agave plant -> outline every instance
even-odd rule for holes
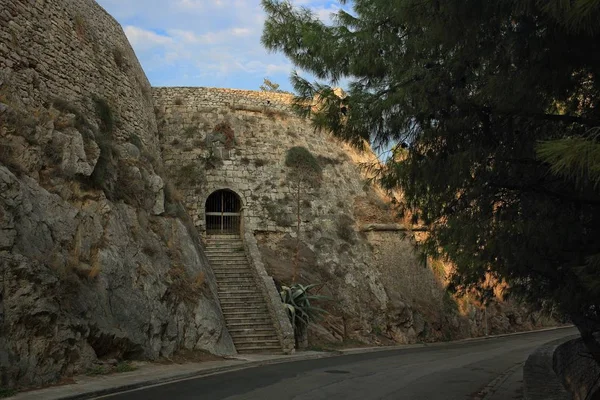
[[[328,300],[326,296],[310,294],[309,291],[319,285],[313,284],[305,286],[297,283],[290,286],[282,286],[280,293],[284,306],[287,310],[295,330],[296,329],[305,326],[326,312],[326,311],[311,304],[311,301],[320,300]]]

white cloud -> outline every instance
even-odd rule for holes
[[[165,46],[173,44],[173,39],[169,37],[157,34],[157,33],[134,26],[126,26],[124,30],[132,46],[136,49],[140,50],[144,50],[152,48],[159,46]]]
[[[283,55],[270,53],[261,46],[260,41],[265,15],[258,0],[96,0],[124,26],[124,30],[150,79],[154,85],[180,85],[221,86],[257,89],[264,77],[269,77],[281,84],[283,88],[289,89],[288,78],[293,66]],[[330,14],[338,10],[336,3],[329,0],[294,0],[293,4],[311,7],[324,22],[330,22]]]

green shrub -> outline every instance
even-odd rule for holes
[[[259,158],[254,160],[254,165],[257,167],[261,167],[266,165],[267,163],[267,161]]]
[[[121,361],[115,366],[114,371],[115,372],[119,373],[130,372],[135,371],[137,368],[130,363],[126,361]]]
[[[56,98],[52,100],[52,105],[54,108],[62,113],[75,115],[75,126],[79,131],[83,128],[89,126],[85,118],[78,108],[74,105],[66,100],[60,98]]]
[[[309,150],[301,146],[297,146],[289,149],[287,152],[285,160],[285,165],[289,168],[288,175],[289,179],[298,183],[302,182],[315,187],[320,184],[322,177],[322,169],[317,160]]]
[[[106,99],[97,96],[93,96],[92,100],[93,100],[96,112],[96,114],[100,121],[100,125],[99,126],[101,131],[106,134],[112,134],[114,130],[115,124],[115,117],[109,104]]]
[[[138,136],[134,134],[130,134],[129,137],[129,142],[135,145],[138,149],[142,150],[143,148],[143,144],[141,140]]]
[[[124,54],[124,51],[120,48],[114,48],[112,52],[113,58],[117,67],[124,71],[126,70],[128,66],[126,58]]]
[[[176,182],[178,186],[192,185],[194,182],[200,178],[201,172],[197,164],[193,162],[190,163],[183,166],[177,171],[176,178]]]
[[[186,138],[192,138],[198,134],[199,132],[198,128],[195,126],[190,126],[186,128],[183,133]]]
[[[8,398],[16,395],[17,393],[17,391],[13,389],[5,388],[0,387],[0,398]]]
[[[213,132],[222,134],[225,138],[225,148],[230,149],[235,145],[235,134],[231,126],[228,122],[222,122],[213,127]]]
[[[344,214],[341,214],[336,222],[336,230],[339,238],[351,244],[355,243],[355,232],[353,227],[354,221],[352,218]]]

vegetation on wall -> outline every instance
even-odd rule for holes
[[[280,85],[272,81],[267,78],[264,78],[263,83],[264,84],[260,85],[260,90],[265,92],[282,93],[290,94],[292,93],[280,89]]]
[[[296,283],[299,259],[301,226],[301,206],[304,194],[310,189],[318,188],[322,179],[322,169],[314,155],[304,147],[296,146],[289,149],[286,154],[285,164],[288,169],[287,172],[289,182],[294,186],[294,192],[296,203],[296,215],[297,219],[296,228],[296,248],[292,279],[292,283]]]
[[[218,124],[213,128],[213,133],[222,135],[224,138],[224,144],[226,149],[231,149],[235,144],[235,134],[231,125],[227,122],[222,122]]]
[[[324,296],[311,294],[311,291],[318,286],[317,284],[305,285],[297,283],[288,286],[282,286],[280,290],[281,299],[291,321],[295,334],[297,340],[299,334],[305,330],[309,323],[314,322],[327,311],[319,307],[315,306],[314,302],[321,300],[329,300]]]

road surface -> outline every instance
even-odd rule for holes
[[[226,400],[323,400],[327,399],[358,400],[384,399],[395,400],[510,400],[522,398],[522,366],[528,355],[537,347],[549,341],[576,334],[576,329],[559,330],[481,340],[430,346],[419,348],[375,352],[265,366],[197,378],[105,397],[110,400],[186,400],[191,399]]]

